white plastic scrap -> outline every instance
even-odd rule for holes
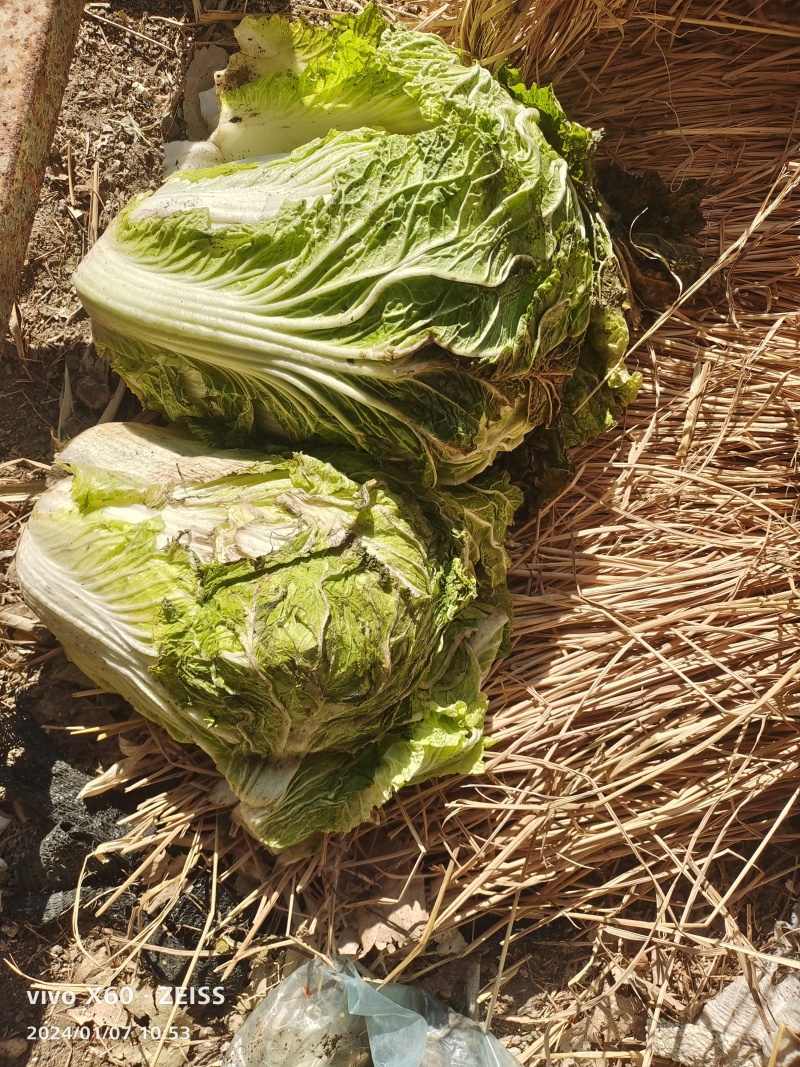
[[[337,958],[334,968],[317,957],[286,978],[258,1005],[234,1036],[222,1067],[519,1067],[519,1061],[490,1034],[485,1034],[479,1025],[449,1009],[417,987],[390,983],[378,988],[364,981],[354,963]]]

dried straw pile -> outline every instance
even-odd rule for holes
[[[800,286],[798,124],[800,30],[789,26],[789,8],[730,0],[641,3],[465,0],[461,6],[430,8],[422,20],[484,57],[514,56],[533,75],[552,76],[570,115],[607,130],[604,152],[633,170],[656,168],[670,184],[695,176],[711,186],[704,250],[717,263],[705,285],[638,341],[634,354],[646,382],[624,425],[578,455],[578,472],[569,491],[514,535],[512,576],[516,616],[514,651],[491,682],[494,746],[485,777],[408,790],[382,813],[380,824],[329,842],[322,855],[276,865],[218,813],[207,796],[215,772],[147,726],[124,742],[128,759],[111,777],[134,784],[144,775],[181,776],[161,797],[145,805],[133,822],[126,847],[147,858],[170,842],[192,843],[186,862],[213,861],[222,877],[248,874],[257,914],[243,952],[270,931],[278,945],[299,939],[324,952],[352,922],[353,904],[424,873],[430,917],[422,936],[392,960],[409,980],[432,965],[424,945],[449,928],[460,927],[472,950],[508,927],[513,937],[501,984],[524,954],[523,934],[565,915],[593,946],[584,969],[531,1027],[523,1062],[535,1062],[597,995],[626,983],[652,1011],[682,1015],[714,992],[720,978],[746,966],[789,898],[800,782],[800,554],[797,465],[800,430]]]

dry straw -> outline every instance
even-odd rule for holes
[[[709,225],[700,242],[713,270],[698,295],[680,304],[634,351],[646,383],[622,426],[580,453],[572,487],[513,535],[511,578],[516,612],[513,652],[491,678],[491,748],[485,776],[410,788],[381,812],[379,823],[328,841],[320,855],[275,862],[208,800],[215,773],[205,760],[146,725],[122,736],[126,760],[106,778],[131,787],[164,780],[163,793],[142,803],[124,842],[145,877],[155,851],[178,843],[250,892],[240,909],[250,916],[240,955],[251,956],[266,942],[330,951],[363,903],[424,874],[430,915],[421,940],[388,960],[385,968],[410,980],[439,965],[429,948],[445,931],[460,928],[469,953],[510,933],[505,969],[484,991],[502,1018],[502,986],[533,946],[536,931],[557,918],[567,919],[588,947],[582,971],[516,1022],[529,1037],[523,1063],[563,1057],[570,1026],[600,998],[623,986],[653,1013],[690,1014],[728,975],[749,970],[765,943],[764,932],[788,904],[798,862],[794,844],[800,789],[800,546],[797,467],[800,414],[800,252],[798,237],[800,30],[789,25],[789,7],[736,0],[663,4],[584,0],[465,0],[460,4],[425,6],[416,19],[493,63],[509,55],[530,74],[553,78],[570,115],[607,130],[604,153],[632,170],[655,168],[672,184],[691,176],[709,183]],[[619,1059],[650,1062],[647,1040]],[[230,920],[206,930],[211,945]]]

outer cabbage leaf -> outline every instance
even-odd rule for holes
[[[229,88],[248,82],[268,73],[302,72],[312,60],[330,50],[332,40],[340,35],[337,23],[326,27],[309,23],[301,19],[293,20],[282,18],[249,16],[238,23],[233,31],[241,51],[233,55],[221,83]],[[373,26],[376,36],[382,24],[379,19]]]
[[[540,129],[552,148],[566,160],[571,178],[582,191],[593,194],[595,159],[596,149],[602,137],[602,131],[596,131],[568,119],[551,86],[525,85],[519,71],[505,63],[497,73],[498,80],[513,98],[525,106],[535,108],[538,112]]]
[[[595,264],[592,307],[588,329],[584,338],[578,363],[571,378],[565,383],[559,420],[563,428],[565,442],[570,447],[575,447],[616,425],[626,406],[635,398],[642,380],[641,374],[637,371],[630,373],[625,366],[625,355],[630,340],[625,312],[630,306],[628,288],[608,230],[598,204],[584,207],[589,218]]]
[[[413,494],[409,480],[379,474],[363,456],[350,452],[331,453],[328,459],[298,453],[208,452],[202,444],[166,430],[110,424],[85,432],[61,453],[58,464],[69,473],[40,499],[21,540],[16,567],[24,594],[83,671],[184,742],[192,741],[210,753],[241,800],[241,818],[274,848],[296,843],[314,832],[348,829],[406,782],[479,765],[485,705],[480,681],[501,649],[511,618],[502,541],[520,494],[498,477],[484,485]]]
[[[433,706],[404,730],[391,731],[380,741],[366,746],[353,755],[339,752],[319,752],[294,761],[283,761],[275,767],[261,763],[240,761],[232,773],[244,776],[235,780],[241,801],[238,813],[241,821],[266,844],[276,850],[315,840],[320,833],[349,830],[370,819],[373,812],[405,785],[437,775],[479,773],[483,765],[483,724],[486,702],[482,697],[469,705],[462,701],[445,707]]]
[[[592,130],[568,119],[551,86],[525,86],[519,71],[506,64],[498,71],[498,80],[517,101],[538,111],[541,130],[549,143],[566,161],[584,213],[594,262],[590,321],[573,374],[565,383],[561,395],[561,408],[554,427],[541,436],[541,443],[549,450],[563,442],[567,447],[576,447],[614,426],[625,408],[635,397],[642,379],[638,372],[629,373],[623,360],[630,340],[625,311],[630,308],[630,295],[624,272],[615,250],[603,213],[595,179],[595,153],[603,132]],[[553,471],[568,475],[568,461],[564,453],[549,464]],[[544,485],[538,499],[548,494]],[[555,484],[556,488],[564,482],[563,476]]]
[[[625,407],[635,398],[643,377],[638,371],[630,373],[625,366],[624,355],[628,340],[627,326],[621,312],[610,309],[598,309],[594,314],[575,372],[564,388],[560,418],[567,447],[576,447],[616,425]]]
[[[534,178],[543,167],[563,165],[538,129],[538,113],[514,103],[498,81],[479,64],[463,65],[460,52],[446,45],[437,35],[412,31],[385,22],[375,6],[369,5],[360,15],[335,15],[329,25],[297,28],[280,16],[247,16],[235,30],[241,51],[219,77],[220,114],[218,124],[209,140],[221,163],[291,150],[332,129],[342,130],[374,125],[389,132],[412,133],[446,121],[464,122],[500,136],[521,167]],[[292,45],[279,48],[280,56],[274,61],[275,42],[291,36],[303,39],[300,57]]]
[[[209,140],[218,151],[221,162],[287,152],[332,130],[351,130],[366,126],[379,126],[392,133],[414,133],[428,126],[413,95],[407,92],[404,76],[380,60],[379,40],[387,25],[372,8],[360,16],[339,16],[330,27],[304,27],[305,51],[299,64],[296,59],[281,70],[270,62],[268,73],[242,83],[242,66],[250,70],[263,64],[244,57],[221,75],[220,118]],[[280,25],[287,22],[282,17],[254,18],[245,18],[239,36],[250,52],[269,49],[276,36],[291,32]]]

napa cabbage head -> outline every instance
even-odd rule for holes
[[[466,482],[557,415],[592,320],[604,346],[601,275],[611,268],[596,252],[595,226],[578,192],[575,145],[592,154],[592,133],[574,124],[568,158],[545,135],[544,113],[477,64],[468,64],[438,37],[387,24],[373,7],[320,28],[272,17],[244,19],[237,32],[243,49],[220,79],[218,124],[202,150],[215,166],[177,170],[155,194],[132,201],[91,250],[74,275],[79,296],[90,313],[97,345],[144,403],[192,426],[209,444],[231,446],[276,439],[356,447],[384,461],[403,463],[429,484]]]
[[[21,540],[16,566],[23,593],[81,669],[101,686],[119,694],[181,742],[193,742],[211,754],[239,801],[238,815],[264,842],[279,849],[320,832],[351,829],[403,785],[435,774],[474,771],[481,766],[486,699],[480,685],[507,637],[511,617],[502,541],[520,494],[499,477],[448,492],[430,489],[420,494],[401,474],[385,475],[360,454],[214,452],[174,431],[110,423],[88,431],[69,444],[57,459],[64,476],[40,498]]]

